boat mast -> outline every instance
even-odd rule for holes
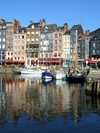
[[[77,55],[78,57],[77,52],[77,29],[76,32],[76,43],[75,56],[75,71],[76,73],[78,63],[78,59]]]

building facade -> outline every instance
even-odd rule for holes
[[[27,31],[26,37],[27,41],[26,39],[27,46],[26,44],[26,52],[28,61],[28,65],[38,65],[39,61],[39,51],[40,37],[40,23],[39,22],[35,23],[34,24],[31,20],[30,22],[30,24],[26,29],[26,33]]]
[[[1,19],[0,26],[0,63],[2,67],[2,64],[5,64],[6,56],[6,23],[4,19]]]

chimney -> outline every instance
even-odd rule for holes
[[[40,26],[41,24],[41,19],[40,21]]]
[[[20,26],[20,22],[18,20],[14,19],[13,18],[14,29],[14,33]]]
[[[2,24],[6,21],[4,19],[1,19],[1,24]]]
[[[34,22],[30,21],[30,25],[31,24]]]
[[[43,19],[42,22],[42,27],[44,27],[45,23],[45,19]]]
[[[68,26],[67,23],[64,23],[64,30],[68,30]]]
[[[85,31],[86,35],[89,35],[90,31],[89,33],[89,30],[87,30]]]

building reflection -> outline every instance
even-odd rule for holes
[[[18,124],[18,123],[20,120],[20,115],[23,114],[24,114],[30,118],[28,120],[36,119],[35,120],[41,123],[46,123],[46,121],[50,121],[50,119],[53,119],[57,117],[62,117],[65,119],[72,117],[76,120],[79,118],[77,117],[82,117],[82,114],[83,108],[86,108],[86,97],[85,93],[84,86],[83,86],[79,84],[70,84],[70,85],[64,81],[53,81],[48,85],[49,84],[44,85],[41,79],[42,78],[29,78],[16,77],[12,78],[1,78],[0,90],[2,95],[0,95],[0,117],[1,119],[6,117],[13,120],[13,124]],[[68,115],[69,111],[71,114],[71,116]],[[98,104],[100,103],[99,101]]]

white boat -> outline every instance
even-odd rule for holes
[[[56,79],[64,79],[62,78],[67,76],[66,75],[65,73],[60,71],[56,71],[55,73],[54,71],[53,78]]]
[[[20,73],[23,74],[30,74],[36,76],[42,76],[42,73],[45,71],[41,70],[37,70],[27,69],[21,69]]]

